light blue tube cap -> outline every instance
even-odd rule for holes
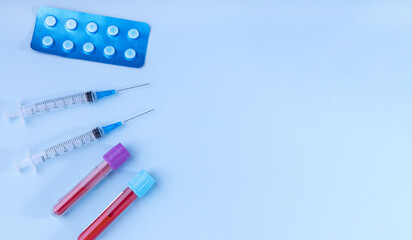
[[[149,173],[144,170],[142,170],[128,183],[128,187],[140,198],[144,196],[148,190],[152,187],[155,182],[155,181],[151,176]]]

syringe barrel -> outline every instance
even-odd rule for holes
[[[90,131],[84,133],[76,137],[70,139],[59,144],[53,146],[44,150],[44,157],[43,161],[46,161],[52,158],[59,156],[72,150],[74,150],[87,144],[92,143],[99,139],[104,135],[103,131],[100,127],[96,127]]]
[[[58,200],[58,202],[53,206],[52,211],[53,215],[59,216],[64,214],[74,205],[95,186],[105,178],[112,170],[111,166],[105,161],[103,161],[97,166],[71,190]]]
[[[104,160],[97,166],[71,190],[61,198],[58,201],[53,207],[52,210],[53,215],[59,216],[66,213],[68,210],[82,198],[93,188],[100,182],[113,170],[115,170],[119,167],[130,157],[130,153],[126,149],[120,142],[114,147],[107,152],[103,157]]]
[[[48,99],[43,101],[37,102],[33,104],[21,105],[20,111],[23,117],[28,117],[40,114],[70,107],[74,106],[93,102],[96,98],[95,92],[90,91],[88,92],[84,92],[70,95],[56,98],[52,99]]]
[[[104,133],[101,127],[97,127],[92,130],[78,136],[70,139],[61,143],[45,149],[42,151],[34,154],[30,154],[24,159],[16,163],[16,167],[20,170],[30,166],[34,167],[39,164],[47,161],[52,158],[60,156],[60,155],[76,149],[89,143],[94,142],[104,136]]]

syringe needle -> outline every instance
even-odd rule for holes
[[[150,109],[152,110],[149,110],[140,114],[137,115],[128,119],[123,121],[122,123],[124,124],[126,122],[141,116],[153,111],[154,111],[154,109]]]
[[[147,83],[143,84],[130,87],[117,90],[116,91],[118,92],[131,89],[144,86],[148,85],[151,83]]]

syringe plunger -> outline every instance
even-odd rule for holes
[[[42,157],[41,159],[41,154],[30,154],[28,150],[26,150],[26,158],[16,162],[15,163],[16,168],[20,171],[29,167],[32,167],[35,171],[36,169],[36,165],[37,165],[43,162]]]

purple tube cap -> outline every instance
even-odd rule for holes
[[[119,143],[107,152],[103,157],[103,158],[109,165],[112,169],[113,170],[115,170],[119,168],[130,156],[130,154],[124,146],[120,143]]]

